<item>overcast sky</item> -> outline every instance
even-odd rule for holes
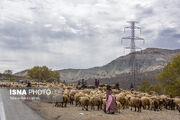
[[[124,42],[121,45],[121,37],[125,36],[122,29],[129,24],[125,21],[135,20],[138,21],[138,26],[141,26],[142,30],[142,36],[146,41],[144,45],[140,42],[137,42],[137,46],[144,48],[151,47],[174,49],[180,48],[180,0],[0,0],[0,73],[7,69],[10,69],[16,72],[38,65],[45,65],[53,69],[53,70],[69,68],[86,68],[104,65],[120,56],[127,54],[129,52],[124,50],[124,46],[128,46],[129,42]]]

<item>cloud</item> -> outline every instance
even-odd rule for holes
[[[154,43],[154,46],[159,47],[172,49],[175,48],[179,48],[180,45],[179,45],[178,41],[180,37],[180,33],[179,35],[175,29],[165,29],[161,31],[160,31],[157,39]]]
[[[176,49],[174,48],[179,48],[180,26],[179,20],[180,14],[178,14],[180,3],[178,0],[174,0],[170,2],[167,0],[150,0],[152,1],[136,0],[131,1],[129,0],[75,0],[63,0],[59,1],[55,0],[40,0],[36,1],[32,0],[0,0],[0,7],[1,12],[0,17],[0,53],[3,59],[1,61],[0,72],[2,72],[6,69],[11,69],[15,72],[29,68],[35,65],[46,65],[51,68],[55,69],[72,68],[86,68],[103,65],[124,54],[124,47],[129,45],[129,42],[125,41],[121,45],[121,37],[124,36],[123,27],[129,25],[125,22],[131,20],[138,20],[138,25],[142,27],[142,37],[144,37],[147,43],[143,46],[141,42],[137,42],[137,46],[140,46],[144,48],[149,47],[158,47]]]

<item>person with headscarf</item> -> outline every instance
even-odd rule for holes
[[[115,97],[112,95],[112,91],[110,86],[107,86],[106,97],[106,113],[113,114],[116,112],[117,112],[117,106]]]

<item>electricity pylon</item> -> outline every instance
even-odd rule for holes
[[[139,30],[141,35],[141,28],[136,26],[135,27],[135,23],[138,23],[135,21],[128,21],[129,24],[130,22],[130,26],[126,27],[124,27],[124,34],[126,31],[126,29],[129,29],[131,33],[130,36],[124,37],[122,37],[121,41],[126,40],[131,40],[130,42],[130,46],[124,48],[126,49],[130,49],[130,57],[129,62],[130,72],[130,76],[131,86],[132,84],[135,89],[136,87],[136,83],[135,85],[136,81],[137,66],[136,59],[136,49],[142,49],[138,47],[137,47],[135,43],[136,40],[142,40],[144,43],[144,39],[140,37],[136,36],[135,32],[137,31],[135,30]]]

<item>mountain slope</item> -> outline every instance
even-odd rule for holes
[[[122,74],[127,73],[130,71],[129,63],[130,59],[130,54],[127,54],[129,55],[119,57],[108,64],[101,67],[97,67],[86,69],[69,69],[59,70],[61,77],[62,80],[67,80],[71,81],[83,79],[92,79],[96,78],[100,79],[116,77]],[[147,48],[147,49],[137,52],[136,53],[136,61],[138,70],[140,73],[149,72],[162,69],[167,63],[169,61],[175,56],[179,54],[180,53],[180,49],[175,50],[171,50],[155,48]]]

